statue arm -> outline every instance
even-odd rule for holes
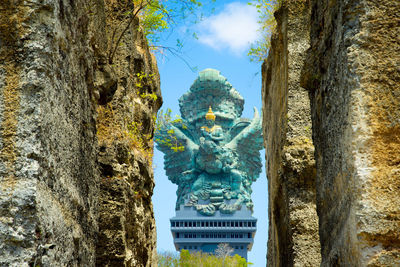
[[[222,136],[211,136],[211,138],[215,141],[221,141],[225,138]]]

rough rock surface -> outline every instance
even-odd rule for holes
[[[116,37],[112,40],[113,32],[116,32],[115,36],[119,36],[126,27],[126,32],[121,40],[112,62],[100,62],[114,70],[107,75],[99,75],[98,85],[101,104],[98,108],[97,128],[100,149],[99,154],[99,161],[101,172],[99,237],[96,262],[98,266],[156,266],[156,241],[155,226],[151,198],[154,185],[152,164],[153,146],[151,139],[153,133],[156,113],[161,105],[161,98],[159,76],[155,58],[150,54],[147,42],[138,28],[138,21],[134,20],[129,27],[125,20],[120,21],[121,15],[132,8],[131,1],[106,1],[108,48],[108,54],[112,45],[116,46]],[[117,82],[114,89],[108,89],[112,83],[112,76]]]
[[[134,22],[123,39],[126,48],[116,50],[114,65],[108,61],[109,41],[114,30],[106,19],[113,17],[103,0],[84,1],[44,0],[0,0],[0,266],[95,266],[119,266],[106,261],[118,258],[120,266],[150,266],[154,261],[155,233],[151,201],[153,182],[151,165],[144,155],[153,147],[147,141],[127,147],[123,141],[107,143],[99,134],[109,123],[100,120],[109,118],[102,112],[108,104],[119,123],[123,118],[125,124],[109,124],[123,128],[108,128],[112,132],[120,132],[126,138],[125,129],[134,116],[142,132],[131,131],[132,140],[137,140],[142,134],[150,137],[153,129],[152,113],[160,106],[160,97],[154,102],[152,93],[159,95],[159,86],[157,69],[142,35],[138,34],[138,21]],[[155,74],[141,80],[141,88],[134,88],[132,76],[142,71]],[[117,6],[112,12],[126,12],[126,6]],[[142,88],[147,90],[142,98],[135,93]],[[118,244],[118,248],[110,249],[114,244]],[[118,243],[119,237],[124,242]]]
[[[98,207],[99,179],[96,163],[97,152],[95,125],[95,107],[91,100],[90,85],[89,80],[92,62],[87,41],[87,17],[77,5],[85,6],[83,2],[77,1],[66,4],[60,1],[17,1],[6,0],[0,2],[0,123],[1,127],[0,148],[0,266],[87,266],[94,265]]]
[[[302,77],[302,83],[309,91],[311,100],[313,129],[317,171],[317,208],[319,217],[322,258],[322,266],[400,266],[400,260],[400,90],[400,39],[399,16],[400,2],[395,0],[371,1],[341,1],[313,0],[312,4],[311,45]]]
[[[316,211],[315,194],[315,170],[314,149],[311,139],[311,119],[309,98],[306,90],[299,85],[300,73],[305,57],[305,53],[309,45],[309,26],[310,10],[309,1],[287,1],[275,14],[278,24],[271,40],[271,47],[268,58],[263,65],[263,80],[262,87],[264,131],[266,153],[269,194],[269,234],[267,262],[269,266],[318,266],[320,262],[320,248],[318,232],[318,219]]]

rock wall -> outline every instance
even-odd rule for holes
[[[93,265],[95,260],[95,247],[97,230],[99,179],[96,163],[97,152],[95,122],[95,107],[91,100],[89,80],[93,60],[90,54],[87,39],[87,29],[88,19],[78,5],[84,6],[83,2],[77,1],[73,4],[65,4],[61,1],[15,1],[7,0],[0,3],[0,36],[1,152],[0,175],[1,179],[0,204],[1,208],[0,237],[0,266],[68,266]]]
[[[400,183],[400,160],[398,151],[400,146],[400,91],[399,80],[400,44],[397,12],[400,8],[400,2],[392,0],[379,1],[350,1],[310,0],[311,13],[304,13],[299,1],[285,1],[276,14],[278,26],[273,36],[269,56],[263,67],[263,93],[266,154],[268,164],[270,233],[268,247],[268,266],[317,266],[319,260],[322,266],[400,266]],[[312,142],[315,146],[315,168],[312,156],[313,147],[309,139],[310,113],[312,125]],[[295,245],[305,240],[309,242],[299,247]],[[315,215],[315,202],[318,216]]]
[[[145,39],[138,32],[138,21],[133,22],[123,39],[126,49],[120,45],[116,52],[114,63],[109,60],[110,43],[117,41],[110,38],[114,31],[106,17],[110,19],[112,12],[126,12],[127,6],[119,6],[111,11],[103,0],[83,1],[46,0],[42,1],[6,0],[0,2],[0,266],[111,266],[106,260],[119,259],[120,266],[150,266],[154,258],[155,234],[153,214],[150,200],[153,184],[151,165],[148,160],[152,145],[149,141],[153,130],[152,114],[161,105],[157,70],[154,59],[149,53]],[[122,139],[131,136],[143,142],[126,147],[117,142],[106,143],[101,133],[108,127],[113,131],[122,133]],[[118,118],[124,118],[126,124],[107,124],[108,117],[103,112],[107,104]],[[133,76],[143,70],[143,75],[150,73],[155,75],[142,78],[140,88],[133,86]],[[134,116],[137,124],[142,124],[141,131],[125,131]],[[143,88],[147,90],[143,97],[135,93]],[[110,249],[111,243],[119,245],[118,249]],[[146,135],[146,139],[140,139],[140,135]],[[123,242],[115,242],[122,236]]]
[[[276,29],[271,39],[271,48],[267,60],[263,63],[262,76],[263,120],[265,141],[269,195],[269,233],[267,262],[269,266],[318,266],[320,262],[320,248],[318,232],[318,219],[316,211],[315,192],[315,179],[316,175],[313,144],[311,140],[311,123],[310,104],[306,90],[299,85],[300,73],[309,43],[309,32],[310,10],[309,1],[286,1],[275,14],[277,25]]]
[[[106,0],[106,27],[109,32],[107,53],[102,55],[109,61],[99,62],[103,69],[110,69],[110,74],[98,73],[99,103],[97,125],[100,150],[99,159],[101,174],[100,195],[100,233],[98,242],[96,266],[156,266],[156,231],[151,199],[154,185],[152,164],[153,148],[152,140],[156,113],[162,103],[161,98],[159,76],[155,58],[149,51],[147,42],[138,28],[138,20],[133,20],[130,26],[125,19],[121,19],[121,15],[130,10],[132,1],[112,1]],[[126,31],[111,62],[109,57],[112,46],[116,46],[116,40],[126,28]]]
[[[400,152],[400,89],[399,82],[400,78],[399,65],[400,60],[399,19],[400,2],[391,0],[379,1],[370,1],[312,1],[311,45],[303,75],[303,84],[309,91],[312,106],[313,138],[316,148],[317,184],[317,204],[320,223],[320,233],[322,256],[322,266],[400,266]]]

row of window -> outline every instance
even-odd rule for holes
[[[192,249],[197,249],[197,246],[185,246],[182,248],[186,250],[187,249],[191,250]],[[244,247],[245,246],[232,246],[232,248],[238,249],[242,249],[243,251]]]
[[[242,238],[250,238],[252,237],[251,233],[176,233],[176,238],[186,238],[190,239],[193,238],[220,238],[218,239],[225,238],[235,238],[233,239]]]
[[[171,223],[171,227],[254,227],[256,226],[256,222],[254,221],[172,221]]]

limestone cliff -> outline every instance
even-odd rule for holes
[[[116,7],[114,1],[14,0],[0,1],[0,266],[151,266],[154,259],[155,231],[151,202],[153,183],[152,170],[148,155],[152,148],[150,141],[153,129],[152,115],[161,104],[157,68],[154,58],[150,54],[145,39],[140,33],[137,19],[128,28],[116,14],[124,14],[130,7],[127,2],[119,1]],[[111,36],[122,31],[113,24],[127,29],[112,61],[108,52],[116,42]],[[141,75],[140,87],[137,81],[137,72]]]
[[[152,140],[156,114],[161,104],[159,76],[154,56],[150,53],[146,40],[138,27],[138,20],[133,20],[130,26],[121,15],[131,9],[131,1],[112,1],[106,0],[106,25],[108,41],[108,46],[106,55],[108,62],[101,61],[97,63],[105,70],[110,68],[109,78],[105,77],[104,72],[98,72],[96,76],[99,87],[99,100],[97,125],[99,144],[99,161],[101,173],[100,192],[100,204],[99,236],[96,262],[96,266],[155,266],[156,258],[156,244],[155,223],[151,199],[154,185],[152,164],[153,148]],[[111,48],[116,46],[116,36],[120,36],[127,29],[110,63]],[[116,84],[111,83],[114,77]]]
[[[287,1],[276,13],[278,25],[273,37],[269,56],[263,67],[263,93],[265,138],[268,168],[270,211],[270,231],[268,253],[268,266],[317,266],[320,259],[322,266],[400,266],[400,188],[399,184],[400,106],[399,65],[400,60],[399,21],[397,14],[400,9],[400,2],[392,0],[378,1],[348,1],[312,0],[309,4],[311,12],[304,10],[301,1]],[[312,147],[309,137],[310,121],[312,122],[312,142],[315,146],[315,167],[313,166]],[[296,245],[297,240],[307,240],[307,251]],[[293,172],[297,166],[307,166],[308,172]],[[298,190],[296,195],[292,193],[291,187]],[[305,126],[308,131],[298,131]],[[302,153],[298,153],[299,148],[304,148]],[[315,215],[315,203],[318,216]],[[321,248],[319,253],[318,242]]]
[[[320,249],[318,231],[318,219],[316,211],[315,192],[315,171],[314,148],[311,138],[311,123],[310,104],[306,90],[299,85],[301,67],[305,59],[305,52],[308,48],[309,38],[310,6],[308,1],[300,0],[285,2],[281,8],[276,12],[277,26],[271,40],[271,49],[268,57],[263,65],[262,74],[263,80],[262,87],[264,131],[266,154],[269,195],[269,230],[268,253],[267,261],[269,266],[318,266],[320,262]]]
[[[308,53],[308,59],[304,67],[303,84],[309,91],[311,103],[313,127],[313,138],[316,148],[317,184],[317,206],[320,222],[320,232],[322,259],[322,266],[400,266],[400,81],[399,63],[400,59],[399,18],[400,2],[395,0],[375,1],[366,1],[312,1],[311,47]]]

